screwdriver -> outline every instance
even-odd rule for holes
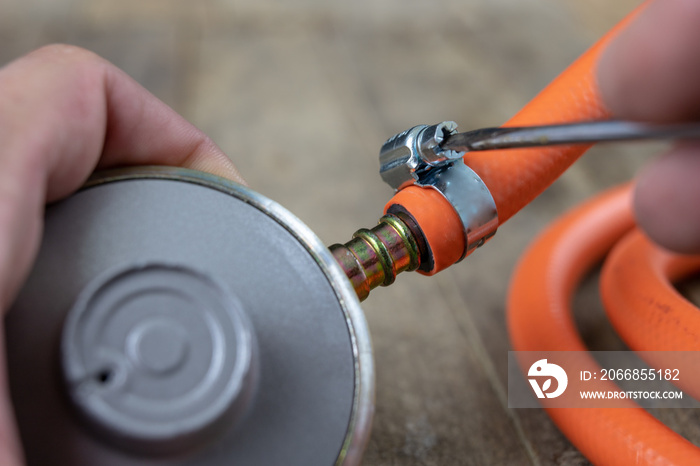
[[[484,128],[466,132],[446,134],[440,145],[441,149],[462,152],[531,147],[586,143],[621,141],[677,139],[700,139],[700,123],[647,123],[619,120],[605,120],[551,125],[516,127],[502,127]]]

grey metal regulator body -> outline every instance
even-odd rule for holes
[[[373,366],[369,336],[356,294],[331,254],[309,229],[279,205],[235,183],[207,174],[179,169],[158,167],[125,170],[101,175],[72,197],[47,208],[44,238],[32,273],[6,318],[10,389],[28,465],[97,465],[358,465],[369,434],[373,405]]]

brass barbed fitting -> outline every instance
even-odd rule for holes
[[[412,271],[418,269],[426,257],[427,250],[422,236],[415,227],[411,228],[412,222],[411,218],[402,212],[385,214],[379,221],[378,225],[370,230],[363,228],[356,231],[353,235],[353,239],[344,244],[333,244],[329,249],[351,282],[360,300],[366,299],[371,290],[379,286],[387,286],[394,282],[396,275],[404,271]]]

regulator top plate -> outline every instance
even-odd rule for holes
[[[11,392],[28,464],[175,465],[311,465],[358,464],[368,436],[372,412],[373,374],[371,351],[366,324],[353,289],[327,249],[301,222],[275,203],[235,183],[209,175],[181,169],[157,167],[108,172],[92,179],[81,192],[47,209],[44,237],[35,267],[6,319]]]

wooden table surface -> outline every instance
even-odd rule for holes
[[[391,192],[378,175],[377,151],[386,138],[413,125],[453,119],[464,129],[497,125],[513,114],[574,59],[637,4],[637,0],[501,0],[377,1],[171,0],[0,0],[0,65],[45,43],[60,41],[87,47],[113,62],[211,136],[237,164],[252,188],[284,205],[310,226],[326,244],[346,241],[357,228],[374,226]],[[500,229],[494,241],[462,263],[432,278],[406,273],[390,288],[375,290],[364,305],[373,340],[377,380],[375,421],[363,464],[382,465],[588,464],[541,411],[507,409],[507,352],[510,348],[504,318],[504,300],[511,269],[528,242],[554,217],[597,191],[630,178],[659,146],[629,145],[594,149],[539,198]],[[615,349],[619,345],[602,314],[595,287],[588,284],[577,300],[577,315],[586,340],[597,349]],[[699,424],[690,409],[658,414],[690,439],[700,439]]]

